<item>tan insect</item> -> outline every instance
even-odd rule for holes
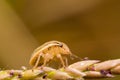
[[[35,50],[32,55],[30,59],[30,63],[29,61],[30,65],[35,66],[32,68],[35,68],[39,66],[37,65],[46,66],[46,64],[48,64],[50,60],[54,60],[52,59],[56,58],[60,59],[61,63],[63,67],[66,67],[67,61],[67,57],[64,57],[66,59],[66,63],[64,59],[63,59],[63,55],[71,55],[71,52],[66,44],[62,42],[56,41],[51,41],[44,43],[44,44],[36,49]]]

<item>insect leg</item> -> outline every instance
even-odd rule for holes
[[[46,66],[48,61],[50,60],[50,56],[49,53],[46,53],[44,56],[44,61],[42,67]]]
[[[40,53],[35,64],[33,68],[36,68],[38,66],[40,59],[40,58],[42,54],[43,53]]]
[[[59,58],[62,63],[63,67],[65,68],[66,67],[63,59],[61,55],[59,54],[57,54],[57,58]]]
[[[46,66],[47,60],[45,57],[44,62],[42,66],[42,67]]]
[[[65,61],[67,67],[68,65],[68,60],[65,56]]]

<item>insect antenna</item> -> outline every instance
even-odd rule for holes
[[[74,60],[74,59],[78,58],[77,59],[81,60],[83,59],[78,56],[74,54],[70,54],[70,59]]]

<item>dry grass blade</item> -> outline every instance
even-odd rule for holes
[[[106,77],[110,78],[115,76],[112,74],[120,74],[120,59],[113,59],[115,60],[110,60],[102,62],[101,62],[98,60],[90,60],[80,61],[72,64],[65,68],[62,68],[57,70],[50,67],[38,67],[34,69],[28,69],[30,70],[25,69],[21,70],[1,70],[0,73],[0,80],[83,80],[87,78],[106,78]]]
[[[95,70],[98,71],[103,70],[107,70],[112,68],[118,65],[120,65],[120,59],[115,59],[117,60],[111,60],[105,61],[101,63],[96,64],[96,66],[94,66]]]

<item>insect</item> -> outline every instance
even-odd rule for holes
[[[65,62],[67,65],[67,57],[63,56],[66,55],[71,55],[72,54],[70,50],[66,44],[62,42],[56,41],[51,41],[44,43],[44,44],[36,49],[35,50],[32,55],[29,62],[31,64],[29,65],[35,66],[32,68],[35,68],[39,66],[39,65],[42,66],[46,66],[49,62],[49,61],[54,59],[55,58],[59,59],[63,67],[66,67]]]

